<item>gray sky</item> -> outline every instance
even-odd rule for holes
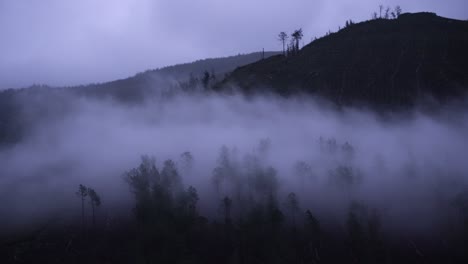
[[[276,37],[279,31],[289,31],[301,27],[304,31],[304,44],[330,30],[334,31],[348,19],[359,21],[369,19],[380,3],[394,7],[399,3],[405,12],[432,11],[442,16],[460,19],[468,19],[468,0],[413,0],[409,1],[393,0],[244,0],[135,0],[0,0],[0,89],[27,86],[35,83],[55,85],[70,85],[111,80],[126,77],[145,70],[210,57],[217,57],[259,51],[263,48],[267,50],[278,50],[282,48]]]

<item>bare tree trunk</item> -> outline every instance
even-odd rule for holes
[[[84,231],[85,228],[85,218],[84,203],[84,197],[82,197],[82,227]]]
[[[92,207],[92,216],[93,226],[95,226],[95,207],[94,203],[91,203]]]

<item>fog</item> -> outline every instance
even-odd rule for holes
[[[419,232],[457,222],[453,201],[468,185],[466,156],[468,151],[468,116],[466,111],[448,107],[435,113],[427,114],[417,110],[401,115],[388,113],[384,115],[361,109],[337,109],[319,100],[306,96],[286,98],[264,95],[249,98],[239,95],[201,94],[181,94],[169,97],[153,97],[138,105],[122,104],[114,101],[75,97],[59,93],[56,98],[46,97],[33,100],[29,97],[19,98],[18,103],[24,105],[21,117],[32,124],[22,142],[0,150],[0,199],[3,204],[0,208],[1,221],[0,226],[12,228],[64,217],[79,217],[81,202],[75,194],[80,183],[93,187],[101,195],[103,204],[99,211],[100,218],[111,216],[118,211],[130,216],[134,201],[123,175],[126,171],[138,166],[142,155],[154,156],[159,169],[166,159],[173,159],[178,164],[185,186],[192,185],[198,189],[202,213],[216,220],[219,202],[211,179],[223,144],[228,148],[232,162],[242,170],[246,170],[246,157],[259,156],[261,165],[276,168],[279,186],[278,198],[281,205],[289,192],[296,192],[300,200],[301,210],[310,209],[320,218],[341,223],[352,201],[380,210],[384,220],[384,227]],[[187,150],[193,155],[193,169],[183,170],[179,156]],[[352,169],[353,180],[349,181],[335,177],[340,165]],[[301,161],[312,169],[300,178],[297,164]],[[45,115],[38,111],[42,107],[53,109],[59,113]],[[221,190],[222,195],[232,195],[226,184]]]

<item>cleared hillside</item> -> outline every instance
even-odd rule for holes
[[[403,14],[397,19],[378,19],[351,25],[337,32],[316,40],[306,46],[296,55],[287,57],[280,55],[242,67],[233,72],[217,89],[224,89],[233,85],[248,93],[266,90],[286,95],[298,92],[306,92],[326,97],[339,104],[368,104],[381,107],[408,106],[427,96],[442,100],[463,95],[468,87],[468,26],[468,22],[439,17],[432,13],[418,13],[414,14]]]

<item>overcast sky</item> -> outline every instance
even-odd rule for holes
[[[335,30],[348,19],[359,21],[369,19],[380,3],[394,7],[399,3],[406,12],[430,11],[446,17],[468,19],[468,0],[413,0],[409,1],[393,0],[189,0],[0,0],[0,89],[27,86],[32,84],[69,85],[104,81],[127,77],[144,70],[210,57],[216,57],[265,50],[281,50],[281,45],[275,38],[280,31],[289,31],[302,27],[304,31],[304,42],[307,43],[316,36],[320,36],[330,29]]]

